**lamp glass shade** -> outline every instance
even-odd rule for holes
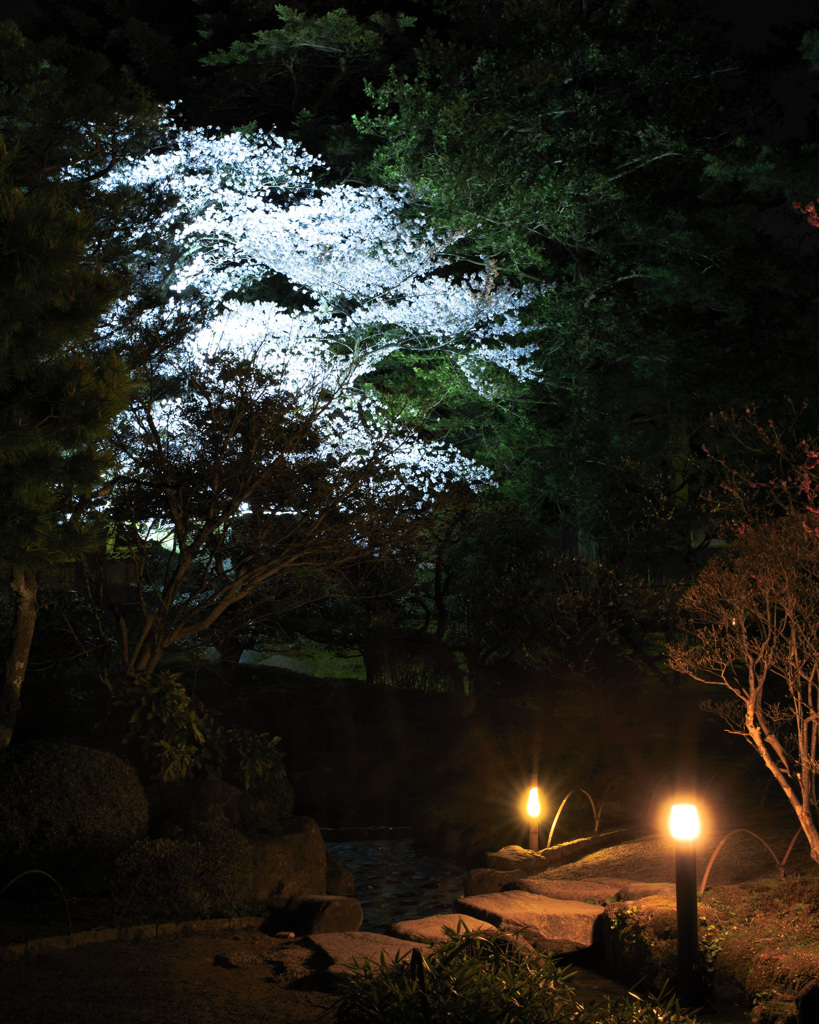
[[[535,786],[530,789],[527,804],[527,812],[530,817],[535,818],[540,815],[540,806],[538,788]]]
[[[677,804],[672,807],[670,819],[670,830],[673,837],[679,840],[690,840],[696,838],[699,833],[699,819],[696,806],[691,804]]]

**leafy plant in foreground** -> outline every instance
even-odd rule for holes
[[[448,938],[423,955],[415,951],[411,957],[388,962],[383,955],[380,965],[365,963],[358,973],[344,977],[336,1014],[339,1024],[462,1024],[546,1024],[552,1022],[639,1024],[658,1021],[679,1022],[688,1020],[676,1001],[661,994],[659,1002],[629,1000],[596,1004],[586,1008],[578,1002],[571,984],[572,972],[559,966],[551,955],[538,953],[526,944],[519,945],[509,936],[462,930],[460,924],[458,930],[444,929]]]

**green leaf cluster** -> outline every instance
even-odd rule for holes
[[[264,787],[277,791],[287,791],[282,753],[279,748],[280,738],[237,727],[224,729],[213,713],[189,694],[178,674],[164,671],[152,676],[132,678],[123,683],[113,701],[114,707],[124,708],[128,714],[128,728],[122,741],[151,780],[168,783],[201,776],[224,779],[245,789]],[[283,815],[287,810],[287,799],[282,799]]]
[[[767,110],[774,66],[741,67],[719,46],[716,32],[704,28],[698,5],[660,0],[629,0],[603,5],[511,0],[486,8],[465,0],[452,6],[447,32],[429,33],[417,51],[413,72],[395,70],[387,83],[369,88],[374,108],[355,123],[377,146],[368,170],[373,180],[408,184],[436,228],[465,233],[454,248],[467,261],[489,257],[507,279],[555,284],[531,307],[529,340],[538,343],[543,377],[506,403],[471,408],[462,388],[448,392],[446,406],[458,414],[427,420],[431,432],[450,431],[459,413],[472,430],[470,452],[498,469],[502,494],[524,503],[534,514],[600,535],[632,529],[621,484],[623,463],[641,464],[669,493],[696,484],[689,461],[711,410],[801,386],[816,357],[806,341],[815,329],[816,310],[799,295],[810,290],[810,265],[770,237],[773,218],[788,218],[793,192],[802,195],[816,155],[792,142],[774,146],[761,141],[759,125]]]

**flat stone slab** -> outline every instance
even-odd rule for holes
[[[490,868],[475,868],[468,872],[464,879],[463,888],[466,896],[500,892],[503,888],[512,887],[511,883],[527,876],[527,872],[520,870],[511,870],[501,871]]]
[[[370,932],[357,931],[316,934],[308,937],[310,943],[323,951],[333,962],[327,970],[331,974],[348,974],[359,970],[366,961],[373,967],[380,967],[382,953],[386,962],[391,963],[397,958],[409,957],[413,949],[418,948],[422,953],[428,951],[428,944],[421,943]]]
[[[511,888],[557,899],[577,901],[602,905],[623,898],[630,899],[635,897],[620,897],[621,890],[632,884],[628,879],[601,877],[592,877],[581,879],[557,879],[538,875],[514,881],[506,887],[507,892]]]
[[[574,900],[557,899],[519,890],[508,890],[501,893],[464,897],[455,902],[455,910],[488,921],[504,932],[521,932],[524,938],[540,951],[571,951],[591,946],[596,940],[595,925],[605,915],[602,907]]]
[[[398,938],[429,944],[446,941],[450,938],[444,931],[445,928],[462,931],[478,931],[494,933],[498,930],[486,921],[464,914],[441,914],[422,918],[392,923],[389,927],[389,933]]]
[[[662,882],[638,882],[630,881],[623,886],[618,895],[619,901],[634,901],[643,899],[650,896],[659,896],[676,903],[676,887],[674,883]]]

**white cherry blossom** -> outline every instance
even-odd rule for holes
[[[175,263],[165,275],[173,295],[206,304],[207,322],[186,344],[187,357],[200,364],[220,353],[253,360],[278,386],[299,394],[306,408],[321,424],[327,451],[341,461],[377,457],[392,468],[377,485],[387,487],[411,476],[422,501],[455,476],[481,486],[489,481],[489,473],[446,445],[419,441],[395,425],[382,407],[356,383],[390,353],[408,346],[446,351],[473,388],[490,399],[499,371],[522,380],[536,377],[535,346],[509,342],[526,332],[519,315],[537,294],[534,289],[513,289],[497,283],[491,262],[469,278],[446,273],[454,258],[447,252],[455,237],[434,233],[404,195],[350,184],[323,187],[315,182],[323,164],[293,142],[257,132],[220,135],[204,130],[177,130],[168,122],[168,141],[159,151],[112,172],[107,185],[151,188],[175,200],[158,222],[144,227],[145,253],[159,233],[168,239]],[[242,290],[275,274],[283,275],[293,287],[286,304],[242,301]]]

